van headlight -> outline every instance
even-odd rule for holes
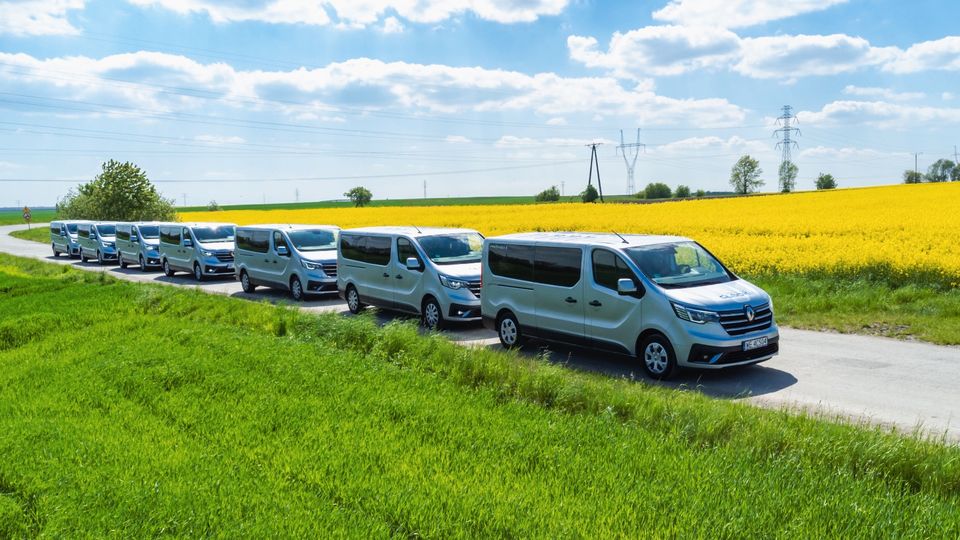
[[[680,319],[698,324],[702,324],[710,322],[719,322],[721,317],[715,312],[688,308],[675,303],[671,303],[675,313]]]
[[[308,270],[322,270],[322,263],[317,263],[311,262],[301,259],[300,262],[303,267]]]
[[[112,242],[101,241],[101,246],[105,248],[111,248],[115,246],[116,245]]]
[[[468,282],[448,277],[439,273],[439,277],[441,284],[445,287],[450,288],[456,290],[468,287]]]
[[[213,257],[214,255],[214,253],[210,251],[205,250],[201,250],[202,255],[205,257]]]

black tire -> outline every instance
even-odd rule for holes
[[[60,252],[56,249],[55,245],[52,245],[53,256],[56,258],[57,258],[60,256]]]
[[[345,293],[348,308],[351,313],[357,314],[364,310],[365,306],[360,300],[359,294],[354,286],[352,284],[347,286]]]
[[[523,343],[523,338],[520,326],[515,316],[509,312],[505,312],[499,316],[496,322],[496,329],[502,346],[507,349],[517,348]]]
[[[305,297],[305,293],[301,282],[298,276],[294,275],[291,279],[290,284],[290,293],[293,300],[298,302],[303,301]]]
[[[194,279],[198,282],[203,282],[205,277],[199,264],[195,262],[193,268],[193,273]]]
[[[80,251],[80,258],[82,263],[86,263],[88,259],[87,258],[84,253],[82,249]]]
[[[168,277],[173,277],[175,273],[175,272],[166,259],[163,259],[162,264],[162,269],[164,274]]]
[[[424,328],[431,330],[441,330],[445,326],[445,322],[441,306],[434,297],[428,296],[423,301],[421,309],[421,323]]]
[[[146,265],[145,260],[142,254],[138,257],[139,268],[140,267],[140,272],[147,272],[148,269]]]
[[[248,274],[246,270],[242,270],[240,274],[240,281],[242,289],[245,293],[253,293],[257,286],[250,282]]]
[[[668,380],[676,371],[676,357],[673,346],[666,337],[660,334],[652,334],[641,340],[637,351],[637,355],[649,377],[658,380]]]
[[[99,249],[97,252],[97,263],[102,266],[105,265],[105,261],[103,258],[102,253]]]
[[[118,258],[119,264],[122,269],[126,269],[128,267],[128,263],[123,259],[122,255],[121,255],[118,250]]]

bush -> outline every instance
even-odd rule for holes
[[[560,193],[556,186],[551,186],[550,188],[539,193],[535,197],[535,202],[555,202],[560,200]]]
[[[832,175],[827,173],[820,173],[816,181],[816,190],[831,189],[835,189],[837,185],[836,181]]]
[[[218,211],[221,209],[219,205],[215,200],[211,200],[208,204],[207,206],[207,210],[210,211]]]
[[[691,196],[691,190],[688,186],[682,185],[678,185],[674,193],[674,197],[679,198],[687,198]]]
[[[698,189],[695,194],[696,197],[699,198],[706,196],[706,192],[702,189]]]
[[[149,180],[145,172],[132,163],[110,160],[102,165],[102,172],[89,182],[78,186],[76,191],[71,189],[57,206],[57,216],[62,219],[79,219],[121,221],[174,221],[176,214],[172,200],[164,199]]]
[[[590,203],[594,202],[599,198],[599,194],[596,188],[592,184],[588,184],[588,185],[585,189],[580,195],[582,202],[586,203]]]
[[[671,188],[663,183],[657,182],[655,183],[651,183],[646,186],[644,190],[644,195],[646,199],[659,199],[670,198],[672,194]]]
[[[921,183],[923,179],[923,175],[918,172],[910,170],[906,170],[903,175],[904,183],[907,184],[917,184]]]
[[[372,199],[372,193],[362,186],[356,186],[343,194],[353,203],[355,207],[362,207],[370,203]]]

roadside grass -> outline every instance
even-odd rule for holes
[[[348,536],[527,537],[611,536],[952,537],[960,536],[960,449],[933,441],[706,398],[698,394],[569,370],[540,360],[488,350],[460,347],[437,335],[423,335],[409,322],[378,327],[372,317],[314,316],[286,308],[160,286],[131,283],[55,265],[0,254],[0,536]]]
[[[940,287],[913,285],[896,286],[888,283],[869,279],[857,280],[819,276],[778,275],[774,276],[744,276],[769,292],[774,299],[778,323],[802,329],[825,330],[900,338],[918,339],[938,344],[960,345],[960,289],[944,289]],[[11,234],[18,238],[45,243],[49,243],[49,232],[42,227],[27,231],[16,231]]]

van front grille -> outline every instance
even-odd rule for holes
[[[721,326],[732,336],[737,336],[756,331],[764,330],[770,327],[773,320],[773,316],[769,304],[764,304],[751,307],[754,311],[754,318],[749,321],[745,308],[737,310],[721,311],[719,313]]]
[[[322,269],[325,274],[330,277],[337,277],[337,263],[322,263]]]
[[[478,281],[474,282],[468,282],[468,289],[479,299],[481,295],[482,283],[483,282]]]
[[[234,254],[230,252],[219,252],[215,253],[215,257],[221,262],[234,262]]]

